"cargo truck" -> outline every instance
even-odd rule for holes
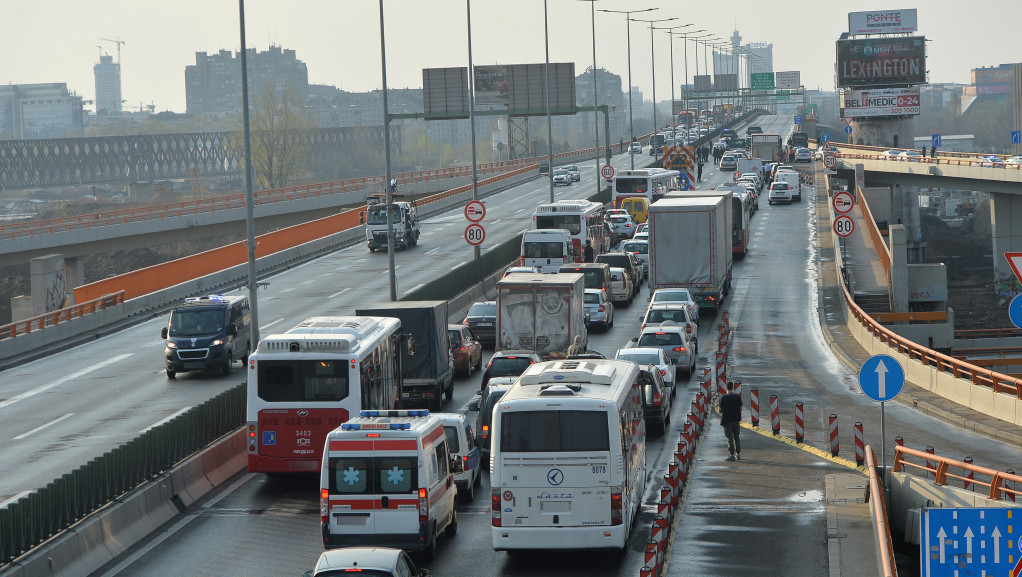
[[[418,245],[420,233],[420,225],[414,202],[400,201],[392,202],[392,207],[388,212],[384,195],[374,194],[367,197],[367,209],[360,214],[360,223],[365,224],[365,230],[367,246],[371,252],[380,249],[388,249],[388,229],[393,231],[395,249],[406,248]],[[389,211],[391,222],[388,226],[387,217]]]
[[[582,337],[583,347],[588,341],[584,309],[584,275],[579,273],[559,273],[551,274],[511,273],[497,282],[497,339],[496,350],[527,350],[534,351],[545,359],[564,358],[576,335]]]
[[[715,314],[730,288],[732,273],[732,231],[728,216],[731,201],[725,193],[720,196],[685,198],[665,198],[650,206],[650,241],[649,253],[651,290],[662,288],[688,288],[701,310],[709,310]]]
[[[453,396],[454,378],[454,368],[448,330],[448,312],[447,301],[402,301],[371,304],[355,310],[357,316],[397,317],[401,322],[402,333],[414,343],[409,347],[402,348],[402,374],[403,380],[400,392],[399,403],[401,408],[426,408],[440,411],[444,395],[449,399]]]
[[[780,162],[783,148],[782,143],[782,138],[776,134],[750,134],[751,146],[751,156],[771,162]]]

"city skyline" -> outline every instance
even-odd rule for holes
[[[86,5],[58,0],[45,0],[8,7],[13,16],[0,38],[0,47],[8,56],[0,80],[10,84],[62,82],[86,100],[96,100],[93,67],[104,53],[116,57],[119,41],[124,111],[154,105],[156,111],[185,112],[184,67],[195,64],[195,53],[239,49],[238,3],[202,3],[186,0],[170,5],[140,5],[116,0],[104,0]],[[1013,42],[1013,25],[1022,18],[1022,2],[1001,0],[984,3],[984,10],[954,10],[961,5],[948,0],[906,1],[893,6],[870,0],[855,0],[825,11],[822,4],[800,5],[787,2],[732,0],[727,11],[700,4],[679,8],[675,2],[653,1],[598,0],[596,9],[631,10],[658,7],[656,11],[632,15],[637,19],[678,18],[653,25],[667,27],[693,24],[675,32],[703,29],[727,41],[736,29],[745,43],[772,42],[775,71],[799,70],[806,89],[834,90],[834,42],[847,28],[848,11],[918,8],[919,33],[928,39],[927,65],[930,83],[948,82],[969,83],[969,69],[1022,61],[1022,48]],[[330,85],[352,92],[376,91],[381,85],[379,2],[306,1],[302,12],[269,0],[246,1],[247,46],[263,52],[273,45],[292,50],[308,67],[310,83]],[[467,66],[466,2],[460,1],[385,0],[388,88],[421,88],[421,68]],[[544,62],[543,2],[498,3],[491,0],[472,1],[473,56],[476,65]],[[573,0],[549,0],[550,62],[574,62],[577,75],[592,65],[590,2]],[[596,13],[596,65],[628,80],[625,14]],[[647,101],[652,95],[650,25],[634,21],[631,25],[632,84],[639,87]],[[655,30],[653,39],[656,65],[656,101],[668,101],[671,93],[668,32]],[[674,43],[675,87],[684,83],[684,44],[679,37]],[[689,43],[689,77],[695,73],[694,43]],[[703,74],[706,60],[700,47],[698,67]],[[46,26],[20,25],[46,21]]]

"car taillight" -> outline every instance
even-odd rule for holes
[[[323,488],[325,489],[321,489],[321,523],[327,523],[329,519],[329,493],[328,489]]]
[[[666,371],[665,369],[661,369],[660,372],[662,376],[666,376]]]
[[[662,401],[661,395],[659,391],[654,391],[653,394],[652,401],[654,406],[660,406],[660,405]]]
[[[623,520],[622,493],[621,486],[612,488],[611,494],[611,525],[623,525]]]
[[[418,499],[419,503],[418,507],[419,513],[419,521],[422,522],[428,521],[428,498],[426,488],[418,488]]]
[[[463,346],[459,348],[460,353],[461,352],[465,352],[466,351],[466,347]]]
[[[501,498],[499,489],[491,489],[491,525],[494,527],[501,527],[501,523],[500,498]]]
[[[606,310],[605,306],[604,305],[600,305],[598,309],[598,312],[605,312]]]
[[[483,425],[482,428],[482,436],[484,439],[488,438],[489,430],[489,426],[487,425]]]
[[[676,352],[684,352],[686,351],[686,347],[682,346],[678,347],[674,347],[672,350]]]

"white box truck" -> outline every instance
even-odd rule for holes
[[[577,273],[540,274],[536,273],[511,273],[497,282],[497,335],[496,350],[531,350],[546,359],[564,358],[576,335],[581,336],[583,344],[587,344],[587,333],[584,315],[584,275]]]
[[[662,288],[688,288],[702,310],[710,310],[715,314],[730,287],[732,274],[732,243],[731,224],[728,218],[730,199],[725,196],[683,198],[664,198],[650,206],[650,242],[649,253],[651,290]]]

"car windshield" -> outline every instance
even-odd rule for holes
[[[686,290],[674,290],[668,289],[666,290],[662,289],[654,292],[652,302],[656,303],[659,302],[684,301],[686,302],[691,300],[690,293]]]
[[[486,316],[495,317],[497,312],[496,302],[480,302],[472,305],[468,314],[469,317],[478,316]]]
[[[631,353],[623,351],[618,356],[619,359],[632,361],[641,365],[647,365],[651,364],[656,365],[660,365],[660,360],[659,356],[653,353],[646,352],[636,353]]]
[[[568,174],[567,170],[559,169],[554,171],[554,175],[557,176],[568,176]]]
[[[622,245],[622,250],[629,252],[641,254],[647,254],[648,250],[648,243],[642,242],[630,242]]]
[[[532,363],[531,358],[523,356],[521,357],[497,357],[492,359],[489,373],[491,377],[498,376],[516,376],[522,374]]]
[[[189,310],[172,312],[170,322],[169,335],[179,337],[191,337],[215,334],[223,328],[225,311],[221,309],[206,309],[204,310]]]

